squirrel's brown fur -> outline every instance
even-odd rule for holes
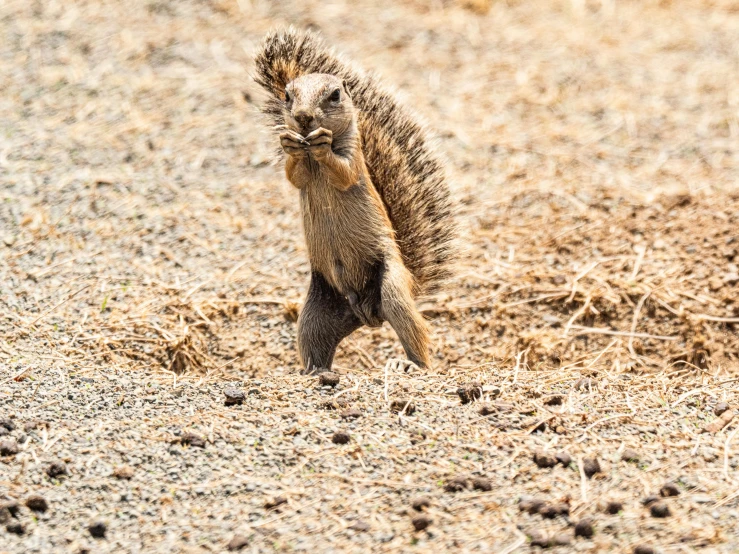
[[[312,33],[301,33],[291,29],[269,34],[256,58],[257,82],[271,94],[265,110],[276,125],[286,157],[285,169],[289,180],[300,190],[305,234],[312,271],[311,287],[298,323],[298,349],[306,371],[329,369],[337,343],[362,324],[374,326],[387,319],[397,332],[409,358],[419,365],[429,365],[427,325],[413,303],[418,295],[434,291],[448,275],[454,234],[451,203],[442,168],[429,146],[426,131],[373,79],[339,58]]]

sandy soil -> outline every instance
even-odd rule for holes
[[[0,9],[0,552],[429,552],[637,552],[737,552],[739,548],[738,408],[739,358],[739,12],[732,1],[380,1],[371,6],[342,1],[9,2]],[[249,76],[252,54],[266,30],[285,23],[312,28],[368,69],[376,70],[436,130],[457,200],[465,250],[456,279],[443,293],[421,304],[434,329],[434,368],[406,372],[386,362],[403,354],[390,328],[360,330],[341,346],[335,366],[341,381],[335,388],[298,374],[294,320],[309,279],[295,193],[271,159],[275,147],[256,112],[263,98]],[[243,394],[242,404],[225,405],[227,388]]]

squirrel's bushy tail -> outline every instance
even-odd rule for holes
[[[269,33],[255,57],[256,69],[255,81],[270,93],[263,111],[278,124],[283,124],[284,96],[285,86],[300,75],[311,73],[326,73],[335,75],[345,80],[357,112],[358,127],[363,141],[362,148],[371,178],[384,203],[396,234],[396,239],[404,261],[414,277],[420,294],[432,293],[450,276],[456,230],[454,223],[452,203],[442,164],[429,143],[428,132],[373,76],[362,71],[327,47],[316,34],[290,28]]]

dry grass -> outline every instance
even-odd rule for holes
[[[288,508],[256,519],[245,498],[230,501],[240,519],[212,532],[211,546],[237,530],[252,536],[253,549],[327,548],[402,551],[436,548],[505,552],[522,552],[531,529],[566,530],[567,523],[519,513],[515,500],[524,493],[569,502],[573,519],[596,517],[596,536],[577,545],[587,551],[627,551],[644,541],[674,552],[737,550],[736,420],[713,432],[703,432],[719,401],[736,408],[739,365],[739,180],[738,13],[731,1],[573,2],[407,2],[359,8],[348,3],[184,2],[38,4],[11,2],[1,8],[0,104],[0,362],[3,392],[21,395],[34,375],[128,375],[176,388],[185,382],[206,392],[231,379],[262,390],[234,420],[274,441],[249,451],[216,476],[224,484],[241,470],[289,497]],[[315,27],[365,66],[379,70],[437,129],[460,207],[466,250],[453,286],[422,304],[435,332],[434,369],[407,374],[385,362],[402,354],[389,328],[362,330],[341,346],[336,365],[343,379],[340,391],[313,390],[313,380],[296,375],[295,318],[309,275],[294,192],[269,162],[273,146],[255,114],[261,95],[248,77],[252,49],[267,28],[286,23]],[[674,516],[657,521],[638,502],[667,481],[679,481],[682,495],[670,501]],[[433,534],[410,532],[408,499],[421,491],[432,496]],[[472,380],[484,384],[488,402],[504,402],[485,417],[477,413],[478,403],[460,407],[456,389]],[[214,428],[224,409],[211,407],[194,414],[160,414],[160,424]],[[488,476],[493,491],[446,494],[442,483],[459,473]],[[538,470],[530,456],[535,449],[569,452],[575,461],[570,469]],[[320,406],[335,394],[366,414],[351,425]],[[625,502],[622,516],[604,516],[597,503],[607,497]],[[387,408],[392,399],[413,399],[417,413],[397,416]],[[598,455],[604,472],[591,479],[582,476],[583,459]],[[350,446],[332,446],[329,435],[341,426],[351,428]],[[33,489],[34,484],[0,482],[10,497]],[[347,531],[351,518],[367,520],[371,534]],[[239,445],[244,434],[225,425],[221,439]],[[642,461],[635,465],[619,460],[626,447],[638,450]],[[52,393],[26,409],[46,414]]]

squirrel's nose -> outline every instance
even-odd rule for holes
[[[312,122],[315,116],[310,112],[306,110],[297,110],[294,114],[295,119],[303,128],[307,128]]]

